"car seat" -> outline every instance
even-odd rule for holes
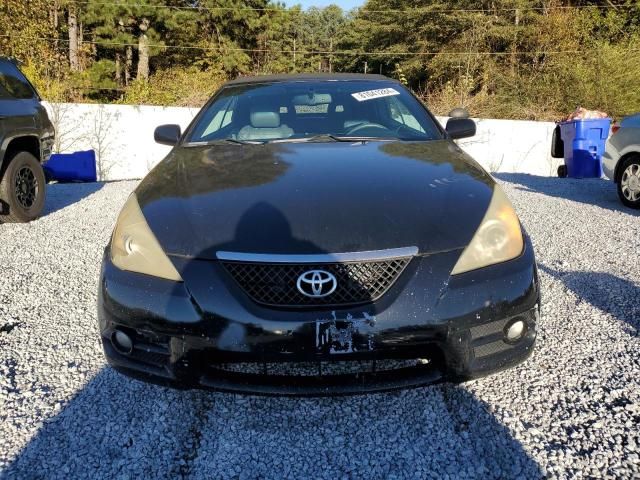
[[[251,108],[249,117],[251,125],[247,125],[241,128],[237,135],[237,139],[246,141],[257,140],[266,140],[292,137],[294,131],[285,124],[281,124],[279,108],[271,108],[263,106],[257,106]]]

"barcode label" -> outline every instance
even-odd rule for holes
[[[379,89],[360,92],[353,93],[351,94],[353,98],[360,102],[363,101],[391,96],[398,95],[401,93],[393,88],[382,88],[384,89]]]

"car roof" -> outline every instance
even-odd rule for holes
[[[307,81],[346,81],[350,80],[371,81],[382,81],[400,83],[396,80],[382,75],[374,74],[344,73],[303,73],[299,74],[264,75],[240,77],[225,83],[224,86],[257,83],[275,83],[284,82]]]
[[[630,115],[623,118],[620,122],[620,126],[623,127],[640,127],[640,113],[635,113],[637,114]]]
[[[14,66],[19,69],[20,69],[23,64],[23,63],[14,57],[9,57],[0,55],[0,63],[6,64],[8,63]]]

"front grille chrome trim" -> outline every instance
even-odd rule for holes
[[[400,258],[412,257],[417,255],[419,250],[416,246],[380,250],[342,253],[310,254],[293,255],[285,254],[267,254],[221,251],[216,252],[217,260],[256,263],[309,264],[340,263],[386,260]]]

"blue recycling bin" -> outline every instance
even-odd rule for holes
[[[560,123],[561,136],[564,146],[564,157],[567,177],[575,178],[600,178],[603,174],[601,161],[609,131],[611,119],[579,119]]]
[[[93,182],[97,181],[96,160],[95,153],[92,149],[87,151],[82,151],[66,154],[52,154],[49,159],[43,166],[48,179],[55,180],[59,182]]]

